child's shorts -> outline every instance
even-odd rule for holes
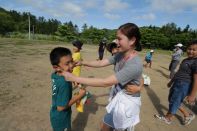
[[[113,116],[113,114],[112,113],[109,113],[105,114],[103,121],[105,124],[114,129]],[[132,126],[126,129],[124,131],[134,131],[134,126]],[[116,131],[123,131],[123,130],[119,129],[119,130]]]
[[[107,125],[113,128],[114,128],[113,118],[113,114],[111,113],[106,113],[104,117],[103,122]]]
[[[151,63],[151,60],[150,59],[146,59],[144,60],[148,63]]]
[[[175,80],[173,85],[170,90],[168,98],[169,104],[169,112],[173,114],[176,114],[177,111],[184,99],[189,93],[191,88],[191,83],[189,82],[184,81],[180,80]]]

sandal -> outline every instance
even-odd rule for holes
[[[154,117],[166,123],[167,124],[171,124],[172,122],[172,121],[168,119],[164,116],[159,115],[155,114]]]

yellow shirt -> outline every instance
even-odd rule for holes
[[[80,52],[76,52],[75,54],[74,52],[72,56],[73,60],[74,61],[78,61],[82,59],[81,57],[81,53]],[[73,72],[72,73],[77,76],[80,76],[81,68],[81,66],[77,66],[73,68]]]

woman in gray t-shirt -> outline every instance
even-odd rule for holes
[[[117,94],[113,100],[106,108],[108,113],[104,116],[104,119],[102,129],[106,131],[113,129],[119,129],[124,130],[129,128],[133,128],[139,121],[139,114],[141,103],[140,95],[139,90],[140,81],[142,74],[142,63],[138,55],[136,50],[141,50],[140,41],[140,33],[139,29],[136,24],[131,23],[127,23],[121,26],[120,26],[118,30],[116,35],[117,39],[117,45],[119,49],[119,54],[115,55],[108,59],[104,59],[100,61],[94,61],[88,62],[82,61],[77,63],[77,65],[81,65],[93,67],[103,67],[115,64],[115,74],[111,75],[106,78],[90,78],[78,77],[71,74],[72,73],[64,72],[62,73],[67,80],[74,81],[83,84],[96,87],[109,87],[113,85],[116,85],[122,89]],[[137,93],[136,92],[131,95],[125,90],[125,86],[129,84],[134,85],[127,88],[139,89]],[[117,109],[120,107],[123,109],[121,110]],[[115,106],[120,104],[121,106]]]

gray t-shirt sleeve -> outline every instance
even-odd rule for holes
[[[139,59],[134,58],[130,60],[129,60],[120,71],[116,72],[116,74],[115,74],[118,81],[122,86],[126,85],[128,83],[133,82],[137,84],[138,86],[139,84],[139,83],[142,73],[142,64],[140,58]]]
[[[108,58],[110,64],[115,64],[115,55]]]
[[[110,64],[114,64],[114,66],[116,62],[121,59],[122,55],[123,57],[122,53],[118,53],[114,55],[108,58],[108,59],[110,63]]]

